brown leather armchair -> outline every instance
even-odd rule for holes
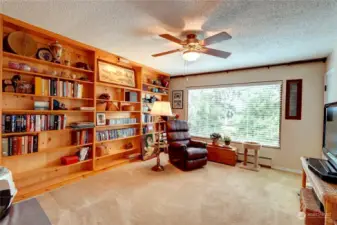
[[[192,140],[188,131],[189,130],[187,122],[182,120],[173,120],[167,122],[167,138],[169,146],[169,159],[172,164],[183,170],[189,170],[201,167],[207,164],[207,156],[206,143]]]

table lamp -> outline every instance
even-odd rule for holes
[[[151,110],[150,115],[155,116],[173,116],[170,104],[170,102],[162,101],[156,101],[153,106]],[[152,168],[153,171],[159,172],[164,170],[164,168],[160,163],[160,145],[162,137],[161,132],[161,127],[159,123],[159,137],[158,141],[157,158],[157,164],[153,167]]]

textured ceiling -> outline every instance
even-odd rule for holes
[[[205,72],[271,64],[324,57],[328,56],[337,41],[337,0],[255,0],[193,1],[184,0],[176,1],[146,1],[142,0],[126,1],[64,1],[60,0],[50,1],[34,1],[0,0],[2,4],[1,10],[5,14],[26,21],[33,24],[105,50],[174,75],[181,74]],[[152,59],[151,54],[178,48],[177,44],[158,38],[157,34],[168,33],[176,36],[180,35],[182,31],[192,29],[203,30],[205,37],[225,30],[233,36],[232,40],[222,42],[209,47],[232,52],[231,56],[227,60],[204,55],[196,62],[186,64],[179,53]]]

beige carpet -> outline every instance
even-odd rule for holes
[[[259,172],[255,172],[210,162],[205,168],[188,172],[183,172],[168,164],[165,156],[163,156],[166,171],[160,173],[156,173],[149,170],[156,161],[138,162],[116,168],[38,197],[39,201],[53,225],[93,225],[97,224],[104,225],[200,225],[204,224],[215,225],[226,224],[237,225],[257,224],[268,225],[297,225],[304,223],[297,218],[299,207],[297,192],[300,186],[300,176],[264,168]]]

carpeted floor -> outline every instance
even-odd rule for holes
[[[150,170],[156,160],[125,165],[97,175],[38,197],[38,200],[48,216],[53,225],[108,225],[112,224],[117,225],[198,225],[206,224],[213,225],[245,225],[249,224],[258,225],[299,225],[304,223],[296,217],[299,210],[299,204],[297,193],[300,187],[300,176],[264,168],[259,172],[255,172],[211,162],[204,168],[188,172],[183,172],[168,164],[165,156],[163,156],[165,168],[165,172],[155,173]]]

